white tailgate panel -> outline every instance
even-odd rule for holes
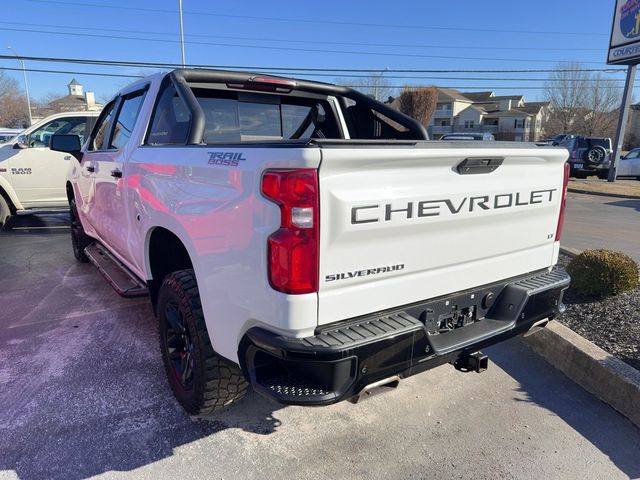
[[[559,211],[566,150],[542,148],[465,148],[447,149],[427,144],[416,148],[323,148],[320,175],[321,202],[319,324],[324,324],[475,287],[551,266],[554,258],[554,239]],[[504,163],[493,173],[461,176],[454,168],[467,157],[504,157]],[[406,211],[393,212],[386,221],[386,209],[396,210],[407,209],[409,202],[413,205],[410,219]],[[367,207],[356,210],[356,221],[377,220],[369,223],[352,223],[353,207]],[[470,197],[489,197],[483,205]]]

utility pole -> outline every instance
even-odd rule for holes
[[[184,32],[183,25],[183,15],[182,0],[178,0],[179,6],[179,20],[180,32],[181,54],[181,59],[182,67],[184,68],[186,63],[185,58]]]
[[[25,63],[24,61],[11,46],[6,47],[12,52],[20,62],[22,66],[23,75],[25,87],[26,98],[29,118],[29,126],[31,126],[33,122],[32,121],[32,116],[30,102],[29,92],[26,72]]]
[[[615,182],[621,153],[623,149],[624,139],[627,124],[628,114],[633,92],[633,86],[635,81],[637,65],[628,65],[626,81],[624,89],[621,108],[618,121],[613,152],[608,175],[608,182]]]

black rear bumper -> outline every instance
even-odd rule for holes
[[[315,336],[303,338],[292,338],[278,335],[261,328],[248,329],[238,354],[246,377],[257,391],[285,404],[311,405],[326,405],[355,396],[366,386],[393,376],[407,377],[445,363],[453,362],[480,349],[527,331],[534,323],[547,318],[553,318],[563,312],[562,296],[570,281],[568,274],[558,267],[517,278],[359,318],[341,322],[317,329]],[[441,328],[457,322],[458,328]]]

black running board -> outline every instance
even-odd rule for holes
[[[140,280],[124,265],[101,245],[97,243],[94,243],[85,248],[84,252],[90,261],[118,294],[127,298],[147,296],[148,292],[146,285]]]

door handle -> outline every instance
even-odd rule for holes
[[[122,171],[119,170],[119,169],[115,169],[110,172],[111,176],[117,178],[121,178],[122,176]]]
[[[89,164],[86,168],[87,171],[89,172],[93,172],[95,171],[95,167],[90,165]]]

